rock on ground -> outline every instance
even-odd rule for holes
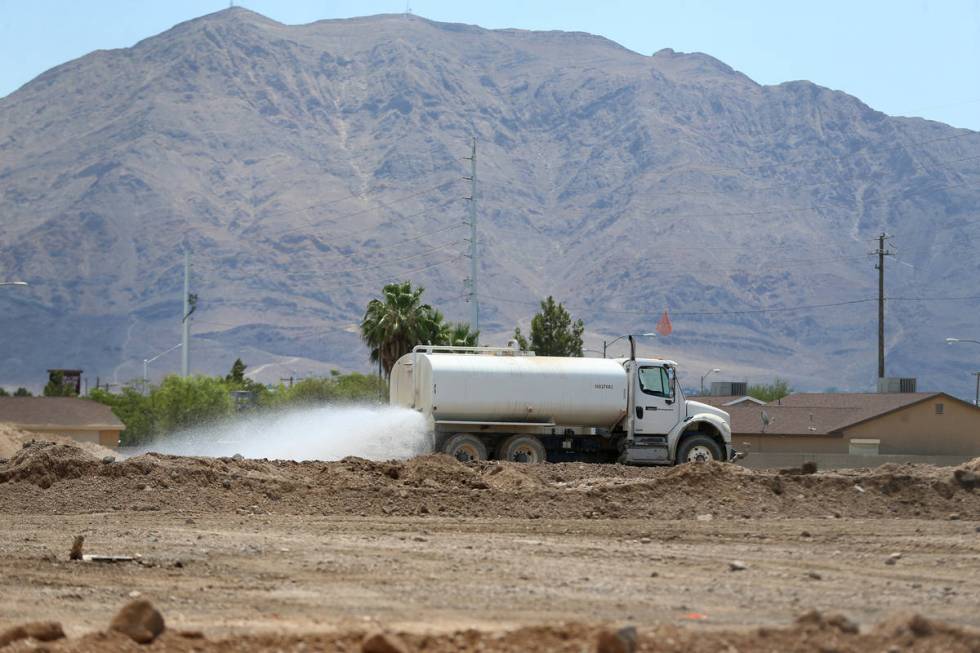
[[[137,643],[146,644],[155,640],[164,630],[165,626],[163,617],[148,600],[140,599],[129,603],[120,610],[113,619],[110,625],[110,630],[122,633]]]

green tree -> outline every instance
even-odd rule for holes
[[[18,397],[29,397],[33,396],[30,391],[23,387],[18,387],[16,391],[14,392],[13,396]]]
[[[387,391],[385,382],[376,376],[357,373],[343,374],[333,370],[330,377],[313,377],[300,380],[289,387],[282,385],[274,392],[269,394],[266,404],[275,407],[284,407],[298,405],[305,405],[359,403],[376,403],[385,397]]]
[[[159,387],[154,388],[150,395],[150,408],[154,416],[155,430],[159,433],[167,433],[213,422],[232,414],[234,405],[227,386],[221,378],[198,375],[187,377],[172,375],[165,377]]]
[[[244,363],[241,358],[236,358],[229,373],[225,378],[226,382],[240,384],[244,382],[245,378],[244,374],[247,367]]]
[[[432,309],[428,326],[430,331],[419,344],[429,344],[443,346],[476,346],[478,339],[478,332],[471,331],[469,323],[460,322],[453,323],[445,321],[444,315],[438,309]]]
[[[413,289],[410,282],[387,284],[382,290],[383,299],[372,299],[368,305],[360,327],[362,339],[370,349],[370,358],[372,362],[378,363],[386,378],[390,375],[392,367],[399,358],[413,349],[416,345],[431,342],[440,330],[441,315],[430,306],[422,302],[423,287]]]
[[[225,376],[225,382],[230,392],[240,390],[251,392],[256,396],[257,400],[261,400],[262,396],[268,391],[264,385],[245,376],[246,365],[241,358],[237,358],[233,364],[229,374]]]
[[[338,399],[345,403],[367,403],[382,402],[387,400],[388,391],[387,384],[376,376],[352,372],[352,373],[339,375],[334,377]]]
[[[290,386],[280,385],[271,396],[271,404],[277,406],[322,404],[332,402],[336,397],[336,389],[333,379],[321,377],[310,377],[297,381]]]
[[[582,356],[584,324],[581,319],[573,321],[570,315],[561,303],[556,303],[551,295],[540,303],[541,309],[531,320],[530,341],[522,334],[519,327],[515,329],[514,337],[522,350],[533,350],[537,355],[548,356]]]
[[[749,396],[768,403],[782,398],[794,392],[786,380],[776,377],[772,384],[762,384],[750,385],[747,390]]]
[[[70,397],[77,396],[73,385],[65,383],[63,371],[52,371],[49,376],[49,381],[45,386],[43,390],[43,395],[47,397]]]
[[[473,331],[468,323],[460,322],[455,323],[444,323],[441,325],[436,344],[454,346],[464,346],[471,347],[476,346],[478,342],[479,332]]]
[[[10,394],[7,390],[2,387],[0,387],[0,397],[8,397],[11,395]]]
[[[115,415],[124,423],[125,427],[120,436],[120,441],[123,446],[134,446],[150,441],[156,433],[156,420],[151,408],[151,400],[140,391],[139,387],[134,384],[125,385],[118,395],[101,388],[94,389],[88,394],[88,399],[104,404],[110,407]]]

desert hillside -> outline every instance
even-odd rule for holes
[[[367,356],[354,328],[368,299],[388,280],[411,279],[452,319],[466,319],[467,160],[470,137],[478,138],[480,273],[484,341],[500,344],[517,323],[527,323],[538,298],[553,293],[587,321],[591,348],[600,348],[603,335],[650,329],[667,306],[676,332],[647,348],[682,362],[690,387],[704,368],[723,367],[728,378],[787,376],[800,389],[868,389],[876,374],[874,236],[892,233],[898,256],[888,262],[888,303],[889,374],[920,377],[920,387],[970,394],[971,379],[934,331],[938,324],[954,335],[974,325],[979,300],[907,301],[979,295],[980,134],[933,122],[885,116],[853,97],[800,80],[765,87],[709,56],[662,50],[648,57],[591,34],[484,29],[395,14],[288,27],[238,7],[187,22],[127,49],[96,52],[48,71],[0,101],[0,269],[3,277],[29,279],[31,289],[0,293],[0,355],[6,384],[38,384],[47,367],[82,367],[88,377],[123,381],[142,375],[142,361],[179,341],[182,246],[191,247],[200,308],[195,317],[194,370],[223,373],[241,355],[265,381],[341,368],[368,369]],[[179,366],[176,354],[152,365],[153,377]],[[805,310],[758,311],[819,305]]]

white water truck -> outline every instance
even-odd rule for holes
[[[464,461],[493,459],[523,462],[565,461],[612,462],[641,465],[661,465],[710,460],[729,461],[741,456],[731,446],[731,424],[728,412],[685,398],[677,381],[677,364],[671,360],[635,358],[635,343],[630,336],[631,358],[619,359],[538,356],[509,347],[449,347],[420,345],[397,361],[390,376],[390,404],[417,410],[427,418],[434,449]]]

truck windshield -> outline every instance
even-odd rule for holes
[[[666,398],[671,398],[671,388],[669,376],[667,370],[661,367],[641,367],[638,372],[638,377],[641,390],[646,394]]]

